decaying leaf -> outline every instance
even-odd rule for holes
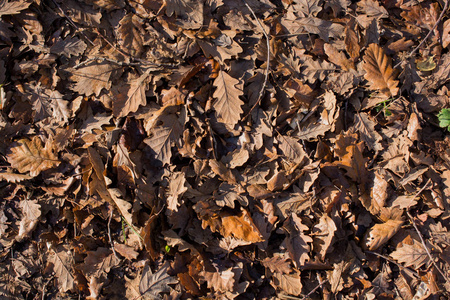
[[[399,262],[404,263],[405,267],[409,267],[411,266],[418,270],[421,266],[430,262],[428,255],[423,245],[415,239],[412,245],[404,243],[401,247],[398,247],[395,251],[390,254],[392,258],[393,258]],[[427,243],[427,247],[430,249],[431,244]]]
[[[49,260],[53,265],[53,269],[55,273],[55,278],[57,279],[59,287],[62,292],[74,291],[76,287],[75,280],[72,269],[74,260],[67,246],[58,246],[56,249],[52,250],[50,255]]]
[[[22,139],[12,144],[7,155],[8,160],[12,167],[23,173],[29,172],[30,176],[35,177],[41,172],[59,165],[60,161],[55,153],[54,154],[52,145],[50,139],[45,145],[45,147],[42,146],[42,142],[38,136],[34,136],[31,141],[27,139]]]
[[[101,63],[92,63],[86,66],[73,70],[71,77],[71,80],[75,82],[72,89],[80,94],[88,96],[94,94],[98,97],[103,89],[109,89],[111,86],[110,76],[114,69],[114,65],[107,62],[103,62]]]
[[[396,79],[397,75],[397,71],[392,68],[391,59],[385,54],[383,49],[379,45],[375,44],[370,44],[367,49],[364,56],[364,63],[363,67],[367,73],[364,76],[364,78],[369,81],[370,87],[373,90],[379,90],[384,93],[390,96],[396,96],[398,93],[398,81],[394,79]]]

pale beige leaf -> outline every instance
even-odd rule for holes
[[[86,66],[82,67],[72,70],[72,75],[71,73],[70,79],[75,82],[72,89],[80,94],[87,96],[94,94],[98,97],[103,89],[109,89],[111,86],[110,76],[115,67],[115,66],[107,62],[103,62],[101,63],[92,63]]]
[[[88,132],[92,133],[94,129],[102,129],[102,126],[110,124],[110,120],[114,117],[110,114],[106,113],[101,113],[103,114],[96,114],[95,116],[91,114],[89,116],[83,123],[79,129],[82,132]]]
[[[134,250],[132,247],[122,244],[114,243],[114,250],[127,259],[130,260],[136,259],[138,257],[139,253],[135,251]]]
[[[132,221],[132,215],[130,211],[132,207],[131,203],[123,199],[122,198],[122,194],[120,190],[114,188],[110,188],[109,187],[108,192],[111,196],[111,197],[120,213],[122,217],[126,220],[128,224],[132,226],[133,222]]]
[[[58,92],[59,96],[60,97],[53,97],[51,102],[52,114],[53,118],[60,121],[68,122],[68,119],[72,116],[72,112],[69,108],[69,101],[61,99],[63,95]]]
[[[404,264],[406,268],[412,266],[416,269],[420,268],[423,265],[429,263],[429,258],[426,251],[421,243],[415,240],[412,245],[404,243],[401,247],[397,248],[394,252],[392,252],[390,256],[399,262]],[[428,244],[429,250],[431,245]]]
[[[310,123],[309,125],[299,129],[299,131],[295,136],[300,140],[317,140],[319,136],[323,136],[326,132],[330,130],[332,126],[331,125],[321,124]]]
[[[310,57],[307,57],[301,71],[302,76],[307,79],[308,83],[314,84],[317,80],[324,81],[326,77],[329,73],[333,72],[337,69],[333,64],[326,61],[319,60],[315,60]]]
[[[18,174],[6,171],[1,171],[0,174],[0,180],[5,180],[11,183],[15,183],[19,182],[33,178],[34,177],[29,175],[23,174]]]
[[[22,210],[23,214],[30,220],[37,220],[40,218],[41,214],[41,205],[37,203],[39,202],[36,200],[22,200],[19,205]]]
[[[364,62],[363,67],[366,72],[364,78],[369,81],[370,89],[375,90],[379,90],[384,93],[390,96],[396,96],[399,90],[397,86],[398,82],[396,79],[397,75],[397,71],[392,68],[391,59],[386,55],[384,51],[379,45],[375,44],[370,44],[367,49],[364,56]]]
[[[370,120],[367,114],[362,112],[360,112],[355,114],[354,119],[354,127],[358,130],[360,134],[360,138],[365,142],[369,149],[373,150],[377,152],[382,150],[383,148],[381,144],[382,137],[375,129],[376,122]]]
[[[77,268],[82,271],[87,278],[94,277],[98,278],[104,274],[109,273],[110,269],[118,265],[120,261],[114,254],[112,250],[108,248],[100,247],[93,251],[87,251],[87,255],[85,259],[83,264],[79,265]]]
[[[313,239],[309,236],[302,232],[308,230],[308,226],[301,223],[301,219],[295,214],[292,214],[291,217],[286,220],[283,226],[284,230],[289,234],[284,241],[285,246],[288,251],[290,256],[297,268],[303,265],[309,258],[310,247],[309,243],[313,242]]]
[[[128,83],[123,85],[118,88],[118,94],[116,94],[112,103],[113,115],[116,117],[122,117],[126,116],[130,113],[136,112],[141,104],[143,106],[147,105],[146,97],[145,93],[147,88],[147,83],[150,72],[148,71],[139,77],[132,77],[126,82]]]
[[[233,291],[233,290],[235,283],[234,276],[235,278],[235,273],[233,272],[233,268],[232,268],[217,272],[205,272],[205,278],[207,281],[209,289],[210,288],[212,288],[217,291],[221,291],[224,292],[229,291]]]
[[[120,45],[122,50],[126,53],[135,57],[140,57],[144,50],[143,44],[144,44],[143,38],[141,32],[143,31],[141,23],[142,21],[135,13],[129,13],[120,20],[117,32],[118,41]]]
[[[305,17],[303,18],[298,18],[294,20],[285,20],[284,23],[285,25],[291,33],[300,33],[304,32],[314,34],[318,34],[325,42],[329,42],[329,38],[338,38],[343,34],[344,28],[342,25],[325,20],[319,18],[313,17]]]
[[[5,214],[3,210],[0,210],[0,237],[2,237],[5,233],[8,228],[8,223],[7,225],[8,219]]]
[[[32,3],[25,1],[21,1],[13,0],[9,1],[5,0],[0,2],[0,16],[7,15],[19,14],[22,10],[26,9]]]
[[[213,106],[220,121],[228,125],[233,126],[237,124],[240,119],[240,115],[243,111],[240,107],[245,103],[239,99],[239,96],[243,95],[242,84],[236,79],[232,77],[225,72],[221,70],[218,75],[213,84],[217,88],[213,95],[213,97],[217,99],[213,104]]]
[[[401,226],[404,222],[401,220],[388,220],[386,223],[376,224],[368,230],[365,236],[365,247],[371,251],[375,250],[383,245],[400,230]]]
[[[50,256],[49,259],[50,262],[53,263],[53,269],[55,273],[55,277],[58,283],[61,292],[73,291],[76,286],[73,274],[72,275],[73,258],[69,250],[68,246],[60,245],[53,252]]]
[[[378,208],[378,209],[385,206],[386,200],[387,200],[389,196],[388,191],[389,185],[387,181],[379,174],[376,172],[375,174],[372,191],[373,204],[372,205]]]
[[[60,163],[57,156],[53,152],[52,145],[48,141],[44,147],[42,147],[42,143],[39,137],[34,136],[32,140],[24,139],[18,141],[12,144],[7,154],[7,158],[12,167],[23,173],[29,172],[30,176],[35,177],[42,171],[58,166]]]
[[[445,21],[443,25],[442,41],[442,45],[444,49],[445,48],[450,44],[450,19],[449,19]]]

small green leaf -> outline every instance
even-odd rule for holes
[[[165,250],[168,254],[169,253],[171,249],[172,248],[168,245],[165,246]]]
[[[435,69],[436,68],[436,64],[434,61],[434,55],[432,56],[430,56],[421,61],[418,61],[416,64],[417,69],[421,71],[430,71]]]
[[[450,132],[450,109],[443,109],[439,112],[438,116],[439,122],[439,126],[443,128],[447,127],[447,128]]]

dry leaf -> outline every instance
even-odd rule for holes
[[[162,297],[158,294],[170,292],[172,289],[168,284],[173,284],[178,282],[177,279],[168,275],[167,272],[169,265],[167,261],[156,273],[152,273],[152,272],[148,264],[145,265],[140,282],[139,286],[139,290],[140,296],[144,299],[162,299]]]
[[[239,99],[239,96],[243,95],[242,87],[242,83],[238,83],[240,81],[232,77],[225,72],[221,70],[218,75],[213,84],[217,88],[213,95],[213,97],[217,99],[213,104],[213,106],[216,112],[218,119],[222,122],[232,127],[237,124],[240,119],[240,115],[243,111],[240,107],[245,103]]]
[[[55,273],[55,277],[59,285],[61,292],[74,291],[76,287],[75,279],[72,273],[73,258],[67,246],[61,245],[54,249],[49,257],[49,261],[53,264],[53,269]]]
[[[46,143],[45,147],[42,147],[42,143],[39,137],[34,136],[32,140],[22,139],[12,144],[7,154],[7,158],[12,167],[23,173],[29,172],[30,176],[35,177],[41,172],[59,165],[60,163],[57,156],[53,152],[53,148],[50,140]]]
[[[368,250],[372,251],[377,249],[384,244],[399,231],[403,222],[402,220],[388,220],[386,223],[376,224],[368,230],[365,236],[364,245]]]
[[[405,267],[410,267],[411,265],[415,269],[419,269],[422,265],[430,263],[429,258],[426,251],[421,243],[415,240],[414,239],[414,243],[411,245],[405,243],[400,247],[398,247],[395,251],[390,254],[391,257],[401,263],[404,263]],[[431,246],[429,243],[427,243],[430,250]]]
[[[122,117],[126,116],[130,113],[136,112],[141,105],[144,106],[147,104],[146,97],[146,87],[150,71],[148,70],[139,77],[135,76],[130,76],[130,79],[128,80],[128,84],[120,86],[113,102],[112,103],[113,115],[116,117]]]
[[[284,292],[291,295],[298,296],[301,294],[302,290],[302,285],[300,277],[300,273],[301,272],[297,271],[296,272],[292,274],[288,274],[278,273],[273,274],[272,278],[274,286],[279,288]]]
[[[394,79],[397,77],[397,71],[392,68],[391,59],[385,54],[383,49],[379,45],[375,44],[370,44],[367,49],[364,56],[364,63],[363,67],[366,72],[364,78],[369,81],[370,87],[373,90],[379,90],[384,93],[390,96],[396,96],[398,93],[398,81]]]
[[[114,69],[114,65],[107,62],[100,63],[92,63],[74,70],[73,70],[71,74],[70,79],[75,82],[72,89],[80,94],[87,96],[94,94],[98,97],[103,89],[109,90],[111,86],[110,78],[111,74]]]

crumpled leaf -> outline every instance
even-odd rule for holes
[[[141,32],[142,32],[141,24],[142,20],[134,13],[128,13],[120,20],[117,32],[118,37],[118,41],[121,46],[122,50],[126,53],[135,57],[140,57],[144,50],[144,43]]]
[[[367,49],[363,58],[364,62],[363,67],[366,72],[364,78],[369,81],[370,88],[373,90],[379,90],[389,96],[396,96],[399,90],[397,86],[399,81],[395,80],[397,76],[397,71],[392,68],[391,59],[386,55],[384,51],[379,45],[375,44],[370,44]]]
[[[141,296],[145,299],[164,299],[158,294],[170,292],[172,289],[168,284],[174,284],[178,282],[176,278],[168,275],[167,271],[169,267],[169,263],[167,260],[166,263],[160,267],[160,268],[156,273],[152,273],[152,272],[148,264],[145,265],[141,279],[139,285],[139,291]]]
[[[166,0],[166,13],[170,18],[174,13],[178,16],[188,21],[188,23],[192,27],[188,29],[193,29],[197,28],[203,24],[203,2],[194,0]]]
[[[34,177],[43,171],[59,165],[60,161],[57,156],[53,152],[53,148],[51,142],[47,141],[45,147],[42,147],[42,143],[39,137],[34,136],[31,141],[27,139],[22,139],[12,144],[7,154],[7,158],[12,167],[23,173],[29,172],[30,176]]]
[[[382,137],[375,129],[376,122],[370,120],[367,114],[361,112],[355,114],[354,120],[354,124],[355,128],[359,131],[361,139],[365,141],[368,148],[377,152],[383,149],[383,147],[381,144]]]
[[[23,10],[27,8],[32,3],[25,1],[12,1],[3,0],[0,4],[0,16],[7,15],[11,15],[18,14]]]

